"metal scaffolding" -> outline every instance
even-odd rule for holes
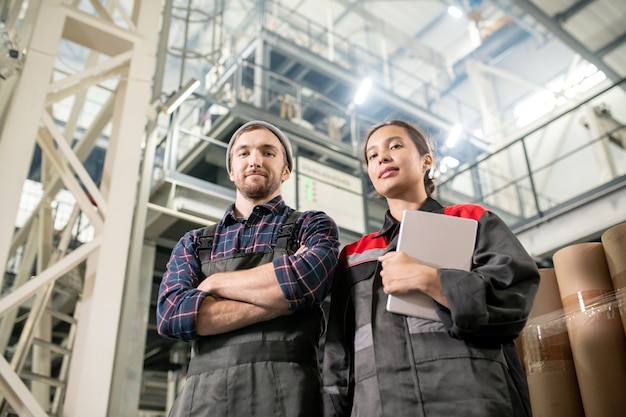
[[[128,335],[120,325],[127,288],[127,268],[137,189],[137,178],[140,170],[147,123],[152,111],[151,98],[158,30],[162,11],[160,1],[136,0],[128,11],[117,2],[100,3],[92,0],[89,8],[79,8],[76,2],[51,0],[31,2],[11,1],[4,29],[26,53],[21,70],[12,72],[2,84],[3,127],[0,139],[0,176],[3,182],[4,197],[1,203],[0,235],[14,237],[0,240],[0,270],[7,271],[7,263],[11,261],[13,273],[4,274],[2,287],[5,293],[0,302],[2,347],[11,362],[0,356],[0,379],[6,408],[21,415],[88,415],[92,416],[127,415],[122,407],[133,408],[133,404],[120,404],[121,392],[114,392],[115,381],[122,381],[123,389],[139,391],[141,363],[117,354]],[[20,228],[15,230],[19,202],[36,145],[41,154],[41,197],[36,208]],[[55,208],[51,203],[62,189],[69,191],[76,211],[60,229],[53,224]],[[102,146],[99,141],[105,132],[108,137],[101,179],[94,180],[83,163],[89,155]],[[58,62],[58,50],[72,47],[77,57],[71,62]],[[93,230],[92,237],[80,238],[76,219],[89,223]],[[20,339],[14,342],[9,336],[14,326],[23,326]],[[90,113],[93,98],[103,101],[103,106]],[[74,298],[68,297],[68,281],[80,284],[70,288]]]

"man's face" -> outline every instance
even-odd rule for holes
[[[279,139],[270,131],[264,128],[260,128],[242,133],[234,142],[231,150],[230,163],[230,178],[234,183],[238,191],[245,197],[252,200],[268,200],[279,194],[281,183],[289,178],[290,174],[287,164],[285,150]]]

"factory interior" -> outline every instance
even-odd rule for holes
[[[297,210],[323,210],[337,222],[342,246],[380,228],[387,208],[369,181],[362,157],[362,140],[369,126],[388,119],[405,119],[421,127],[433,143],[436,198],[443,204],[478,203],[502,218],[541,268],[551,268],[556,251],[578,243],[601,242],[603,234],[626,220],[626,2],[622,0],[170,0],[6,0],[0,2],[0,206],[0,266],[3,270],[0,303],[0,416],[111,416],[165,417],[184,378],[190,346],[158,336],[155,323],[157,291],[172,249],[184,232],[218,222],[236,195],[226,170],[225,153],[229,137],[249,120],[264,120],[282,129],[292,141],[295,170],[281,188],[286,203]]]

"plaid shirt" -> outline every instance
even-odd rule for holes
[[[303,254],[281,256],[273,260],[275,275],[291,310],[297,310],[321,305],[332,287],[332,274],[337,262],[339,245],[337,227],[332,218],[320,211],[305,211],[296,222],[298,233],[297,246],[304,245],[308,248]],[[188,231],[173,249],[160,286],[157,307],[157,329],[160,335],[168,338],[189,341],[196,338],[195,327],[196,313],[208,293],[195,289],[204,278],[197,252],[197,242],[204,228]],[[281,225],[294,210],[286,205],[280,195],[265,204],[256,206],[246,221],[235,218],[234,205],[229,208],[218,225],[214,239],[211,259],[228,257],[241,253],[261,252],[271,250]]]

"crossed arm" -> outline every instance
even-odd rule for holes
[[[288,308],[274,308],[264,307],[245,302],[217,298],[209,294],[203,301],[197,313],[195,326],[196,334],[200,336],[205,336],[219,334],[239,329],[243,327],[291,313]]]
[[[272,262],[249,269],[213,274],[202,281],[197,288],[209,294],[203,301],[198,311],[196,319],[196,334],[203,336],[223,333],[263,321],[292,313],[281,289]],[[307,247],[303,246],[293,255],[299,255],[305,251]]]
[[[299,309],[321,304],[330,289],[332,273],[336,263],[339,245],[337,228],[331,218],[315,219],[314,227],[307,228],[300,241],[307,246],[294,254],[281,256],[270,263],[246,270],[218,273],[203,279],[199,262],[195,255],[194,236],[189,233],[182,238],[174,249],[160,287],[157,308],[157,329],[160,335],[167,338],[189,341],[199,336],[223,333],[293,312]]]

